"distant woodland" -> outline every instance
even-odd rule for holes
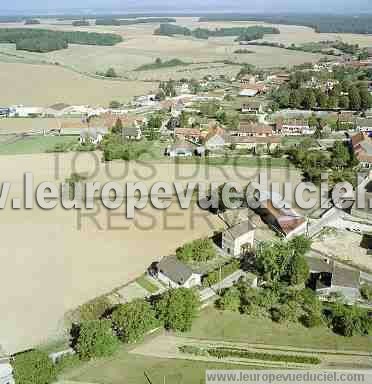
[[[372,15],[361,15],[357,16],[353,15],[299,15],[267,15],[227,14],[218,14],[202,17],[198,20],[201,22],[214,21],[260,21],[274,24],[295,25],[300,25],[310,27],[319,33],[344,33],[367,34],[372,34]]]
[[[122,41],[122,37],[120,35],[105,33],[93,33],[77,31],[66,32],[62,31],[53,31],[41,29],[5,28],[0,29],[0,43],[11,43],[16,44],[16,49],[37,52],[48,52],[67,48],[69,43],[74,44],[110,46],[114,45]]]
[[[98,25],[107,25],[111,26],[111,25],[115,26],[128,25],[142,24],[153,23],[167,23],[176,22],[176,19],[172,18],[162,17],[155,17],[151,18],[134,18],[130,19],[108,18],[100,18],[96,19],[95,24]]]
[[[280,34],[279,29],[270,27],[256,26],[248,27],[218,28],[214,30],[199,28],[192,30],[188,28],[172,24],[161,24],[159,28],[155,30],[154,34],[157,35],[172,36],[179,35],[190,36],[201,39],[207,39],[210,37],[220,37],[237,36],[237,40],[242,41],[250,41],[259,39],[263,38],[265,34]]]

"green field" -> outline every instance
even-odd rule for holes
[[[205,383],[205,370],[210,369],[255,369],[251,367],[210,362],[210,363],[191,360],[184,360],[147,357],[140,355],[130,354],[125,347],[122,347],[118,353],[113,357],[109,359],[103,359],[92,361],[83,365],[64,374],[62,378],[68,380],[85,382],[103,384],[144,384],[148,383],[144,375],[145,371],[153,384],[161,384],[165,383],[174,384],[200,384]]]
[[[305,328],[300,324],[277,324],[268,319],[256,319],[236,313],[228,312],[221,312],[211,308],[207,308],[201,314],[194,324],[191,332],[187,334],[188,337],[229,341],[254,343],[281,346],[286,346],[322,349],[343,350],[351,350],[372,351],[372,336],[366,337],[357,336],[349,338],[336,335],[332,331],[325,327],[310,329]]]
[[[143,275],[136,280],[136,281],[139,285],[150,293],[152,294],[157,292],[160,289],[150,281],[147,279],[146,275]]]
[[[250,157],[246,157],[230,155],[227,157],[206,158],[202,159],[198,158],[183,159],[179,158],[174,161],[180,164],[198,164],[206,166],[234,166],[257,167],[262,167],[267,168],[271,167],[280,168],[286,168],[293,167],[290,163],[287,158],[270,158]]]
[[[0,155],[32,154],[35,153],[44,153],[50,151],[58,144],[66,144],[66,145],[78,143],[78,138],[57,136],[39,136],[35,137],[29,137],[16,140],[12,139],[0,143]]]

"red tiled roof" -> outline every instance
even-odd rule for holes
[[[195,128],[176,128],[175,131],[175,135],[178,136],[192,136],[197,137],[201,136],[201,132],[199,129]]]
[[[271,126],[265,124],[261,124],[246,122],[241,122],[240,124],[239,133],[244,133],[256,135],[268,135],[266,136],[272,135],[273,131]]]

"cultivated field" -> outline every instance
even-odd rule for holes
[[[14,46],[9,44],[0,44],[0,60],[33,62],[43,61],[61,64],[82,72],[94,73],[98,71],[104,71],[112,65],[120,75],[133,79],[167,79],[171,77],[177,79],[187,76],[198,78],[210,73],[234,75],[239,70],[230,65],[224,66],[221,62],[226,60],[238,63],[249,63],[264,67],[271,67],[290,66],[306,62],[319,60],[322,55],[289,51],[267,47],[251,47],[254,53],[245,55],[233,54],[239,45],[232,37],[224,38],[212,38],[204,40],[180,36],[176,37],[154,36],[153,33],[159,24],[149,24],[126,26],[99,26],[81,27],[80,30],[95,32],[110,32],[117,33],[123,36],[124,42],[112,47],[84,46],[71,45],[65,50],[41,54],[16,51]],[[305,27],[278,26],[283,34],[265,36],[265,40],[273,39],[286,43],[297,42],[305,42],[323,39],[323,35],[319,35],[310,29]],[[193,67],[180,67],[161,69],[151,72],[132,72],[135,68],[154,61],[158,56],[165,60],[178,58],[188,63],[196,63]],[[224,22],[212,23],[198,23],[196,18],[178,18],[176,23],[192,28],[214,28],[238,26],[261,25],[264,23],[247,22],[243,23]],[[52,20],[44,20],[40,27],[58,30],[75,30],[79,28]],[[7,24],[6,27],[20,27],[21,24]],[[347,35],[346,40],[361,38]]]
[[[143,94],[156,89],[158,84],[134,81],[121,81],[96,79],[81,75],[72,71],[58,66],[0,62],[0,81],[2,85],[2,89],[6,91],[0,93],[0,105],[18,105],[22,104],[26,105],[47,106],[59,102],[70,104],[87,105],[108,105],[111,100],[128,101],[134,96]]]
[[[215,217],[194,207],[183,211],[175,203],[167,211],[157,211],[150,207],[138,213],[134,221],[123,220],[124,207],[108,212],[100,206],[92,212],[68,211],[58,206],[49,212],[36,208],[29,210],[11,210],[9,201],[0,216],[2,270],[6,271],[0,282],[0,289],[7,299],[0,302],[0,313],[4,314],[0,331],[0,339],[4,347],[11,352],[22,348],[29,347],[57,333],[61,328],[64,313],[82,303],[139,277],[152,262],[171,253],[184,242],[211,234],[223,226]],[[90,174],[92,180],[98,181],[119,180],[123,183],[127,181],[143,181],[150,186],[156,181],[170,182],[176,180],[186,183],[191,180],[200,181],[210,180],[217,181],[236,180],[245,183],[257,176],[257,169],[240,167],[235,171],[230,167],[213,167],[209,168],[186,165],[177,166],[169,162],[139,164],[133,163],[115,162],[107,166],[100,162],[100,156],[93,158],[91,153],[71,154],[47,154],[11,156],[0,156],[2,179],[12,183],[10,197],[22,197],[22,184],[23,172],[33,172],[35,186],[44,181],[62,182],[74,172]],[[297,183],[300,178],[296,172],[273,169],[271,175],[271,180],[291,179]]]
[[[113,32],[123,36],[124,41],[114,47],[70,45],[68,49],[41,54],[15,50],[15,46],[11,44],[0,44],[0,80],[7,91],[0,96],[0,103],[11,104],[17,103],[42,105],[55,102],[104,104],[113,99],[126,100],[135,95],[154,89],[156,85],[141,82],[145,80],[153,80],[180,79],[186,77],[200,78],[208,74],[233,76],[240,70],[238,65],[224,65],[224,61],[236,63],[249,63],[262,67],[282,67],[318,61],[322,55],[268,47],[249,47],[251,54],[234,54],[239,45],[233,38],[212,38],[204,40],[180,36],[176,37],[154,36],[153,32],[159,24],[150,24],[126,26],[104,26],[76,27],[52,20],[43,20],[40,27],[58,30],[78,30],[97,32]],[[340,39],[346,42],[359,44],[363,46],[372,46],[372,36],[345,34],[318,34],[308,27],[278,25],[281,35],[266,35],[263,40],[288,44]],[[265,25],[257,22],[222,22],[198,23],[197,18],[178,18],[176,23],[192,28],[214,28],[238,26]],[[192,65],[167,68],[150,71],[133,71],[140,66],[153,62],[158,57],[167,60],[177,58]],[[119,75],[127,79],[140,80],[135,82],[124,82],[93,79],[82,74],[94,74],[98,71],[105,72],[109,67],[113,67]],[[24,27],[23,24],[0,24],[0,27]],[[51,62],[54,66],[44,65]]]

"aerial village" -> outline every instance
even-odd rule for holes
[[[174,288],[183,288],[198,297],[198,307],[216,306],[221,310],[239,310],[249,314],[261,311],[278,323],[297,317],[288,288],[276,291],[277,284],[285,282],[292,288],[300,286],[312,291],[316,301],[330,306],[342,303],[342,315],[335,312],[328,325],[344,336],[367,334],[366,330],[355,330],[342,322],[349,310],[356,307],[364,311],[360,318],[366,313],[371,330],[372,298],[372,172],[372,54],[363,60],[345,55],[336,61],[326,61],[279,71],[263,70],[247,65],[233,78],[206,76],[203,80],[165,81],[150,94],[140,95],[127,104],[114,100],[107,106],[79,106],[56,103],[47,108],[35,106],[2,106],[0,116],[8,121],[21,121],[25,128],[22,132],[9,130],[6,134],[13,141],[42,136],[70,137],[76,139],[73,145],[57,144],[50,152],[85,151],[101,151],[104,161],[124,160],[136,161],[136,148],[146,145],[151,160],[163,162],[221,164],[225,162],[241,165],[258,164],[275,167],[296,167],[306,180],[318,184],[322,170],[329,172],[331,180],[330,189],[339,181],[352,181],[355,193],[345,197],[341,206],[327,196],[329,208],[317,207],[309,213],[299,209],[276,208],[276,201],[282,197],[269,192],[259,197],[257,210],[244,205],[235,211],[222,206],[213,212],[221,223],[221,231],[208,238],[203,238],[184,244],[174,253],[153,261],[137,279],[87,304],[93,306],[100,303],[114,308],[110,318],[120,328],[121,311],[160,299],[164,305],[171,303]],[[301,321],[310,328],[321,323],[319,309],[301,309]],[[363,209],[355,206],[357,188],[364,189],[367,203]],[[76,352],[71,348],[49,355],[55,360]],[[183,330],[183,326],[176,325],[164,314],[167,329]],[[273,303],[264,305],[262,297],[269,293],[277,296]],[[150,321],[138,333],[145,334],[155,327]],[[6,377],[0,384],[13,382],[9,368]],[[271,254],[277,254],[277,264],[268,262]],[[124,341],[133,340],[126,332],[120,334]],[[294,256],[288,259],[283,258],[283,249]],[[190,348],[183,348],[186,354],[196,354]],[[74,318],[82,310],[83,306],[70,315]],[[355,184],[357,172],[364,176]]]

